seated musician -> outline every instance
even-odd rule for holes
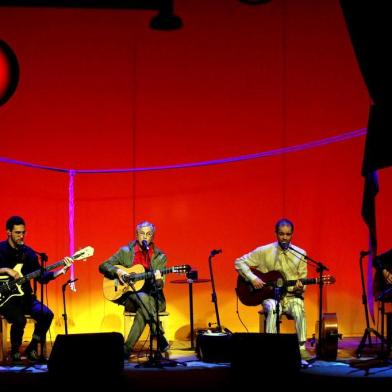
[[[130,272],[125,270],[139,264],[143,265],[146,271],[155,271],[155,278],[146,280],[142,288],[138,291],[129,290],[116,302],[124,306],[126,311],[132,312],[136,312],[132,326],[128,335],[125,340],[124,349],[124,358],[128,359],[137,342],[142,334],[146,325],[150,324],[152,334],[158,338],[158,348],[161,352],[165,352],[169,349],[169,345],[164,336],[164,332],[161,325],[158,330],[156,327],[156,311],[161,312],[165,310],[166,306],[164,294],[162,290],[164,282],[163,276],[161,275],[160,270],[165,268],[167,261],[166,255],[156,247],[153,241],[156,229],[152,223],[146,221],[136,225],[136,239],[121,248],[113,255],[99,266],[99,271],[108,278],[113,279],[118,279],[121,284],[127,284],[126,279]],[[156,297],[158,302],[158,310],[156,304]]]
[[[305,349],[306,335],[306,318],[304,306],[304,296],[305,287],[300,280],[307,277],[307,264],[304,257],[305,251],[298,247],[291,244],[291,241],[294,229],[294,224],[289,220],[284,218],[279,220],[275,226],[275,233],[277,241],[257,248],[235,260],[235,268],[240,275],[251,283],[254,288],[258,289],[262,288],[265,283],[262,278],[253,273],[250,267],[254,268],[262,274],[272,271],[279,271],[286,280],[297,280],[295,286],[291,287],[287,287],[285,295],[279,300],[279,314],[286,313],[294,318],[300,347],[301,358],[304,361],[311,359],[311,354]],[[277,333],[277,320],[276,313],[277,301],[273,298],[267,298],[262,303],[264,310],[267,314],[266,321],[266,333]]]
[[[73,261],[70,257],[64,258],[63,263],[64,267],[55,271],[45,271],[34,276],[34,272],[41,272],[40,264],[36,252],[24,243],[26,234],[26,222],[21,216],[11,216],[6,223],[7,239],[0,242],[0,273],[1,291],[0,312],[11,325],[10,331],[11,349],[11,360],[15,363],[21,362],[21,356],[20,349],[22,345],[26,322],[26,314],[36,321],[32,337],[24,353],[29,361],[36,361],[47,358],[38,355],[38,345],[41,344],[42,354],[45,346],[46,335],[51,325],[54,315],[52,311],[47,306],[37,299],[28,276],[32,276],[40,283],[45,284],[66,273]],[[6,290],[7,286],[12,290]]]

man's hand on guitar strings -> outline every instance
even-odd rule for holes
[[[116,272],[118,277],[121,284],[125,284],[130,280],[129,277],[130,277],[128,273],[127,275],[127,272],[119,268],[118,268]]]
[[[255,289],[261,289],[265,284],[265,282],[261,279],[258,277],[255,278],[255,279],[251,281],[252,284]]]

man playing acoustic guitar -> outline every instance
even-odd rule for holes
[[[235,268],[240,275],[247,281],[251,283],[255,291],[262,289],[268,283],[262,280],[261,275],[276,271],[280,272],[284,279],[288,281],[294,281],[295,285],[285,288],[284,294],[280,300],[279,305],[279,314],[286,313],[294,318],[300,347],[301,358],[305,361],[311,358],[305,347],[306,337],[306,319],[303,296],[305,287],[301,281],[305,279],[307,275],[307,264],[305,260],[305,251],[298,247],[290,244],[294,229],[294,225],[289,219],[280,219],[275,226],[275,232],[277,241],[263,246],[258,247],[252,251],[235,260]],[[272,296],[261,301],[266,315],[266,333],[277,333],[277,322],[276,311],[277,301]]]
[[[18,216],[12,216],[6,221],[7,240],[0,242],[0,313],[12,324],[10,332],[11,348],[11,358],[13,362],[21,361],[20,347],[22,343],[26,320],[25,314],[29,314],[36,321],[32,339],[25,352],[28,359],[34,361],[39,359],[37,351],[39,342],[44,343],[46,334],[50,327],[54,316],[52,311],[42,303],[37,300],[34,294],[29,281],[30,277],[36,277],[37,282],[46,283],[65,273],[73,262],[69,256],[55,264],[64,267],[53,272],[45,271],[42,275],[37,255],[33,249],[23,244],[26,232],[24,219]]]
[[[113,255],[99,266],[99,271],[107,278],[115,282],[114,291],[121,294],[114,302],[124,306],[126,311],[132,312],[136,312],[133,323],[124,345],[124,358],[127,359],[131,353],[140,337],[146,325],[150,322],[152,335],[158,337],[158,347],[161,352],[165,352],[169,349],[169,345],[164,336],[164,332],[161,325],[158,334],[155,321],[157,309],[156,302],[156,298],[153,292],[155,289],[158,303],[158,311],[161,312],[165,310],[166,306],[165,298],[162,290],[164,282],[163,276],[160,271],[164,268],[167,262],[167,258],[165,254],[155,246],[153,241],[156,229],[152,223],[146,221],[136,225],[136,239],[128,244],[122,247]],[[152,279],[146,279],[141,288],[137,288],[137,283],[133,283],[132,276],[133,268],[141,266],[143,270],[154,271]],[[131,289],[134,284],[135,290]],[[113,299],[117,296],[113,294]],[[110,299],[109,295],[105,296]]]

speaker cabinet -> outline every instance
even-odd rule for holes
[[[297,334],[243,333],[234,333],[231,340],[232,353],[231,364],[233,372],[238,375],[253,371],[255,375],[262,373],[268,375],[279,373],[283,377],[296,374],[299,372],[301,364],[299,345]]]
[[[122,334],[115,332],[109,333],[96,333],[57,335],[48,362],[48,370],[50,375],[65,375],[75,373],[87,374],[93,372],[94,377],[101,375],[119,374],[123,371],[124,365],[124,340]]]

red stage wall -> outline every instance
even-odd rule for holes
[[[132,11],[0,8],[0,38],[8,42],[18,56],[20,67],[20,83],[14,96],[0,110],[0,156],[62,169],[100,169],[146,167],[206,161],[268,151],[324,139],[366,127],[369,99],[355,59],[338,1],[276,0],[261,6],[247,6],[235,0],[204,1],[182,0],[176,2],[176,11],[185,24],[181,30],[168,32],[151,30],[148,25],[154,12]],[[365,136],[315,148],[245,161],[202,167],[119,174],[77,174],[75,178],[75,248],[92,245],[96,254],[85,262],[75,262],[76,292],[66,291],[70,332],[122,330],[121,309],[103,298],[98,264],[134,237],[134,225],[145,218],[157,224],[156,244],[167,252],[171,265],[189,263],[203,279],[209,277],[208,256],[211,249],[222,248],[224,253],[215,257],[213,264],[221,323],[232,331],[245,331],[237,316],[234,259],[257,246],[274,240],[274,223],[284,215],[296,223],[294,242],[308,251],[309,256],[326,264],[338,281],[325,289],[325,311],[337,313],[340,333],[360,336],[365,328],[358,261],[360,250],[367,250],[367,230],[360,216],[363,182],[360,174]],[[67,174],[2,163],[0,169],[2,185],[0,219],[3,223],[10,215],[21,214],[28,222],[27,244],[50,255],[49,263],[53,263],[69,253]],[[169,283],[180,276],[168,275],[166,289],[170,317],[167,325],[169,338],[185,339],[189,326],[187,286]],[[380,251],[387,250],[391,192],[391,172],[385,169],[380,174],[381,192],[377,201]],[[194,286],[194,313],[196,329],[216,320],[209,283]],[[53,334],[63,332],[61,286],[65,277],[50,284],[47,293],[49,304],[56,313]],[[318,311],[318,288],[312,285],[307,292],[308,336],[314,332]],[[258,331],[257,309],[239,305],[238,312],[249,331]],[[309,276],[317,276],[311,267]]]

